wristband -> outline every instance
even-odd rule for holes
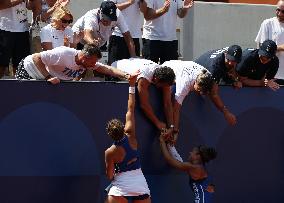
[[[129,89],[129,94],[135,94],[135,86],[130,86]]]

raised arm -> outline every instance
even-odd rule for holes
[[[177,169],[184,171],[188,171],[192,169],[193,168],[192,164],[191,164],[187,162],[183,162],[179,161],[173,157],[171,155],[167,147],[167,145],[164,139],[162,133],[160,136],[160,145],[162,153],[167,163],[176,168]]]
[[[235,115],[231,113],[228,109],[224,104],[220,96],[219,97],[218,89],[218,85],[216,84],[214,84],[212,89],[210,93],[209,92],[209,96],[212,102],[213,102],[217,109],[223,113],[225,118],[230,125],[235,125],[237,121]]]
[[[138,91],[139,95],[140,103],[141,108],[146,115],[156,127],[160,130],[161,130],[164,128],[166,128],[166,124],[160,121],[155,115],[149,100],[149,90],[150,82],[148,81],[144,78],[140,78],[138,82]]]
[[[184,18],[188,12],[189,9],[194,5],[194,1],[192,0],[184,0],[183,5],[183,7],[179,9],[178,9],[177,13],[180,18]]]
[[[166,0],[163,6],[163,7],[160,8],[155,10],[156,9],[154,9],[147,7],[147,3],[143,0],[144,1],[141,1],[140,5],[140,9],[144,16],[145,20],[147,20],[147,21],[155,19],[163,15],[167,12],[168,12],[168,11],[170,7],[170,0]]]
[[[122,3],[118,3],[116,4],[117,8],[121,11],[127,8],[135,3],[135,0],[130,0],[126,1]]]
[[[135,116],[134,112],[135,108],[135,83],[137,78],[137,74],[136,77],[131,78],[129,81],[129,91],[128,104],[126,116],[125,127],[125,132],[129,139],[129,142],[133,145],[131,146],[137,147],[137,143],[135,129]]]

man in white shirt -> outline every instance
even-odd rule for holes
[[[10,60],[12,59],[13,68],[14,74],[17,67],[22,58],[23,58],[30,54],[29,35],[28,28],[27,7],[28,1],[18,0],[5,0],[0,2],[0,79],[4,76],[5,69],[9,66]]]
[[[151,60],[157,63],[162,64],[164,61],[178,59],[178,43],[176,33],[177,16],[181,18],[185,17],[188,11],[193,5],[193,0],[143,0],[143,3],[141,5],[141,11],[143,12],[145,20],[144,22],[142,40],[143,38],[143,49],[142,51],[143,57]]]
[[[140,56],[140,44],[139,39],[141,38],[142,34],[141,27],[142,29],[142,21],[140,9],[140,0],[110,0],[114,2],[123,15],[132,37],[135,45],[135,52],[137,56]],[[108,58],[108,63],[110,64],[117,60],[126,59],[130,58],[130,54],[127,45],[119,28],[115,27],[113,32],[112,35],[109,40],[108,51],[109,51]]]
[[[115,4],[111,1],[102,1],[100,8],[88,11],[85,15],[78,19],[72,28],[74,35],[75,39],[75,43],[79,42],[83,44],[87,43],[96,45],[100,47],[104,45],[108,41],[110,36],[111,36],[112,32],[116,26],[119,28],[126,42],[129,52],[132,57],[136,56],[135,51],[135,46],[127,25],[121,12],[117,9]],[[80,48],[80,45],[76,48]]]
[[[173,127],[173,116],[171,98],[171,91],[170,86],[174,83],[175,79],[175,75],[172,69],[168,67],[163,67],[149,60],[146,59],[132,58],[129,59],[125,59],[116,61],[117,62],[112,63],[112,66],[127,73],[132,74],[138,71],[140,72],[137,78],[137,85],[140,101],[140,105],[142,109],[151,122],[155,125],[158,130],[162,131],[167,128]],[[162,90],[163,94],[163,101],[164,111],[167,123],[160,120],[155,114],[150,103],[149,98],[149,88],[152,83],[158,88]]]
[[[97,62],[102,56],[100,51],[98,47],[92,45],[86,44],[81,51],[71,48],[63,46],[54,49],[33,54],[28,56],[20,62],[16,74],[16,78],[20,80],[24,79],[29,80],[33,79],[40,80],[46,80],[52,84],[56,84],[60,83],[60,80],[71,80],[75,78],[80,76],[86,69],[95,70],[99,72],[107,75],[111,75],[117,77],[123,77],[129,79],[131,75],[119,70],[103,64]]]
[[[276,17],[270,18],[263,21],[260,27],[260,29],[255,40],[258,45],[258,47],[266,40],[273,40],[277,45],[277,52],[278,50],[277,56],[279,60],[279,68],[277,73],[275,77],[276,78],[284,79],[284,0],[279,0],[277,4],[276,13]]]
[[[173,130],[174,134],[174,138],[173,142],[176,141],[179,130],[179,125],[180,111],[183,101],[188,94],[192,91],[197,92],[202,95],[208,95],[211,100],[217,108],[217,109],[223,113],[225,118],[230,125],[236,125],[236,117],[228,109],[224,104],[220,97],[218,93],[218,86],[215,82],[210,72],[202,66],[192,61],[170,60],[172,61],[167,61],[161,65],[166,66],[171,68],[175,73],[176,77],[175,94],[173,104],[173,122],[174,128]]]

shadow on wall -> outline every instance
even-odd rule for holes
[[[273,108],[255,108],[247,111],[238,116],[240,121],[234,130],[225,130],[217,145],[218,157],[212,164],[213,177],[218,177],[215,179],[216,187],[216,202],[228,202],[232,203],[249,202],[270,202],[277,203],[283,202],[284,196],[283,192],[284,182],[284,168],[283,164],[284,160],[283,153],[284,155],[284,136],[283,138],[284,130],[283,126],[284,116],[284,112]],[[258,196],[251,194],[260,194]],[[254,118],[261,118],[257,120]],[[259,130],[261,126],[261,131]]]

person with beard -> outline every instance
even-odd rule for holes
[[[58,84],[62,80],[72,80],[77,77],[80,77],[86,69],[94,70],[100,73],[113,76],[118,77],[124,78],[128,80],[133,76],[122,71],[112,67],[105,65],[101,63],[97,62],[102,56],[99,47],[93,45],[85,44],[83,50],[78,50],[68,47],[63,46],[57,47],[53,49],[30,55],[25,58],[20,62],[17,70],[15,75],[18,80],[45,80],[52,84]]]
[[[277,45],[277,56],[279,60],[279,68],[277,73],[275,77],[284,79],[284,27],[284,0],[279,0],[276,6],[277,6],[276,11],[275,9],[276,16],[268,19],[265,19],[262,23],[260,27],[259,31],[255,40],[258,46],[259,47],[266,40],[273,40]]]

